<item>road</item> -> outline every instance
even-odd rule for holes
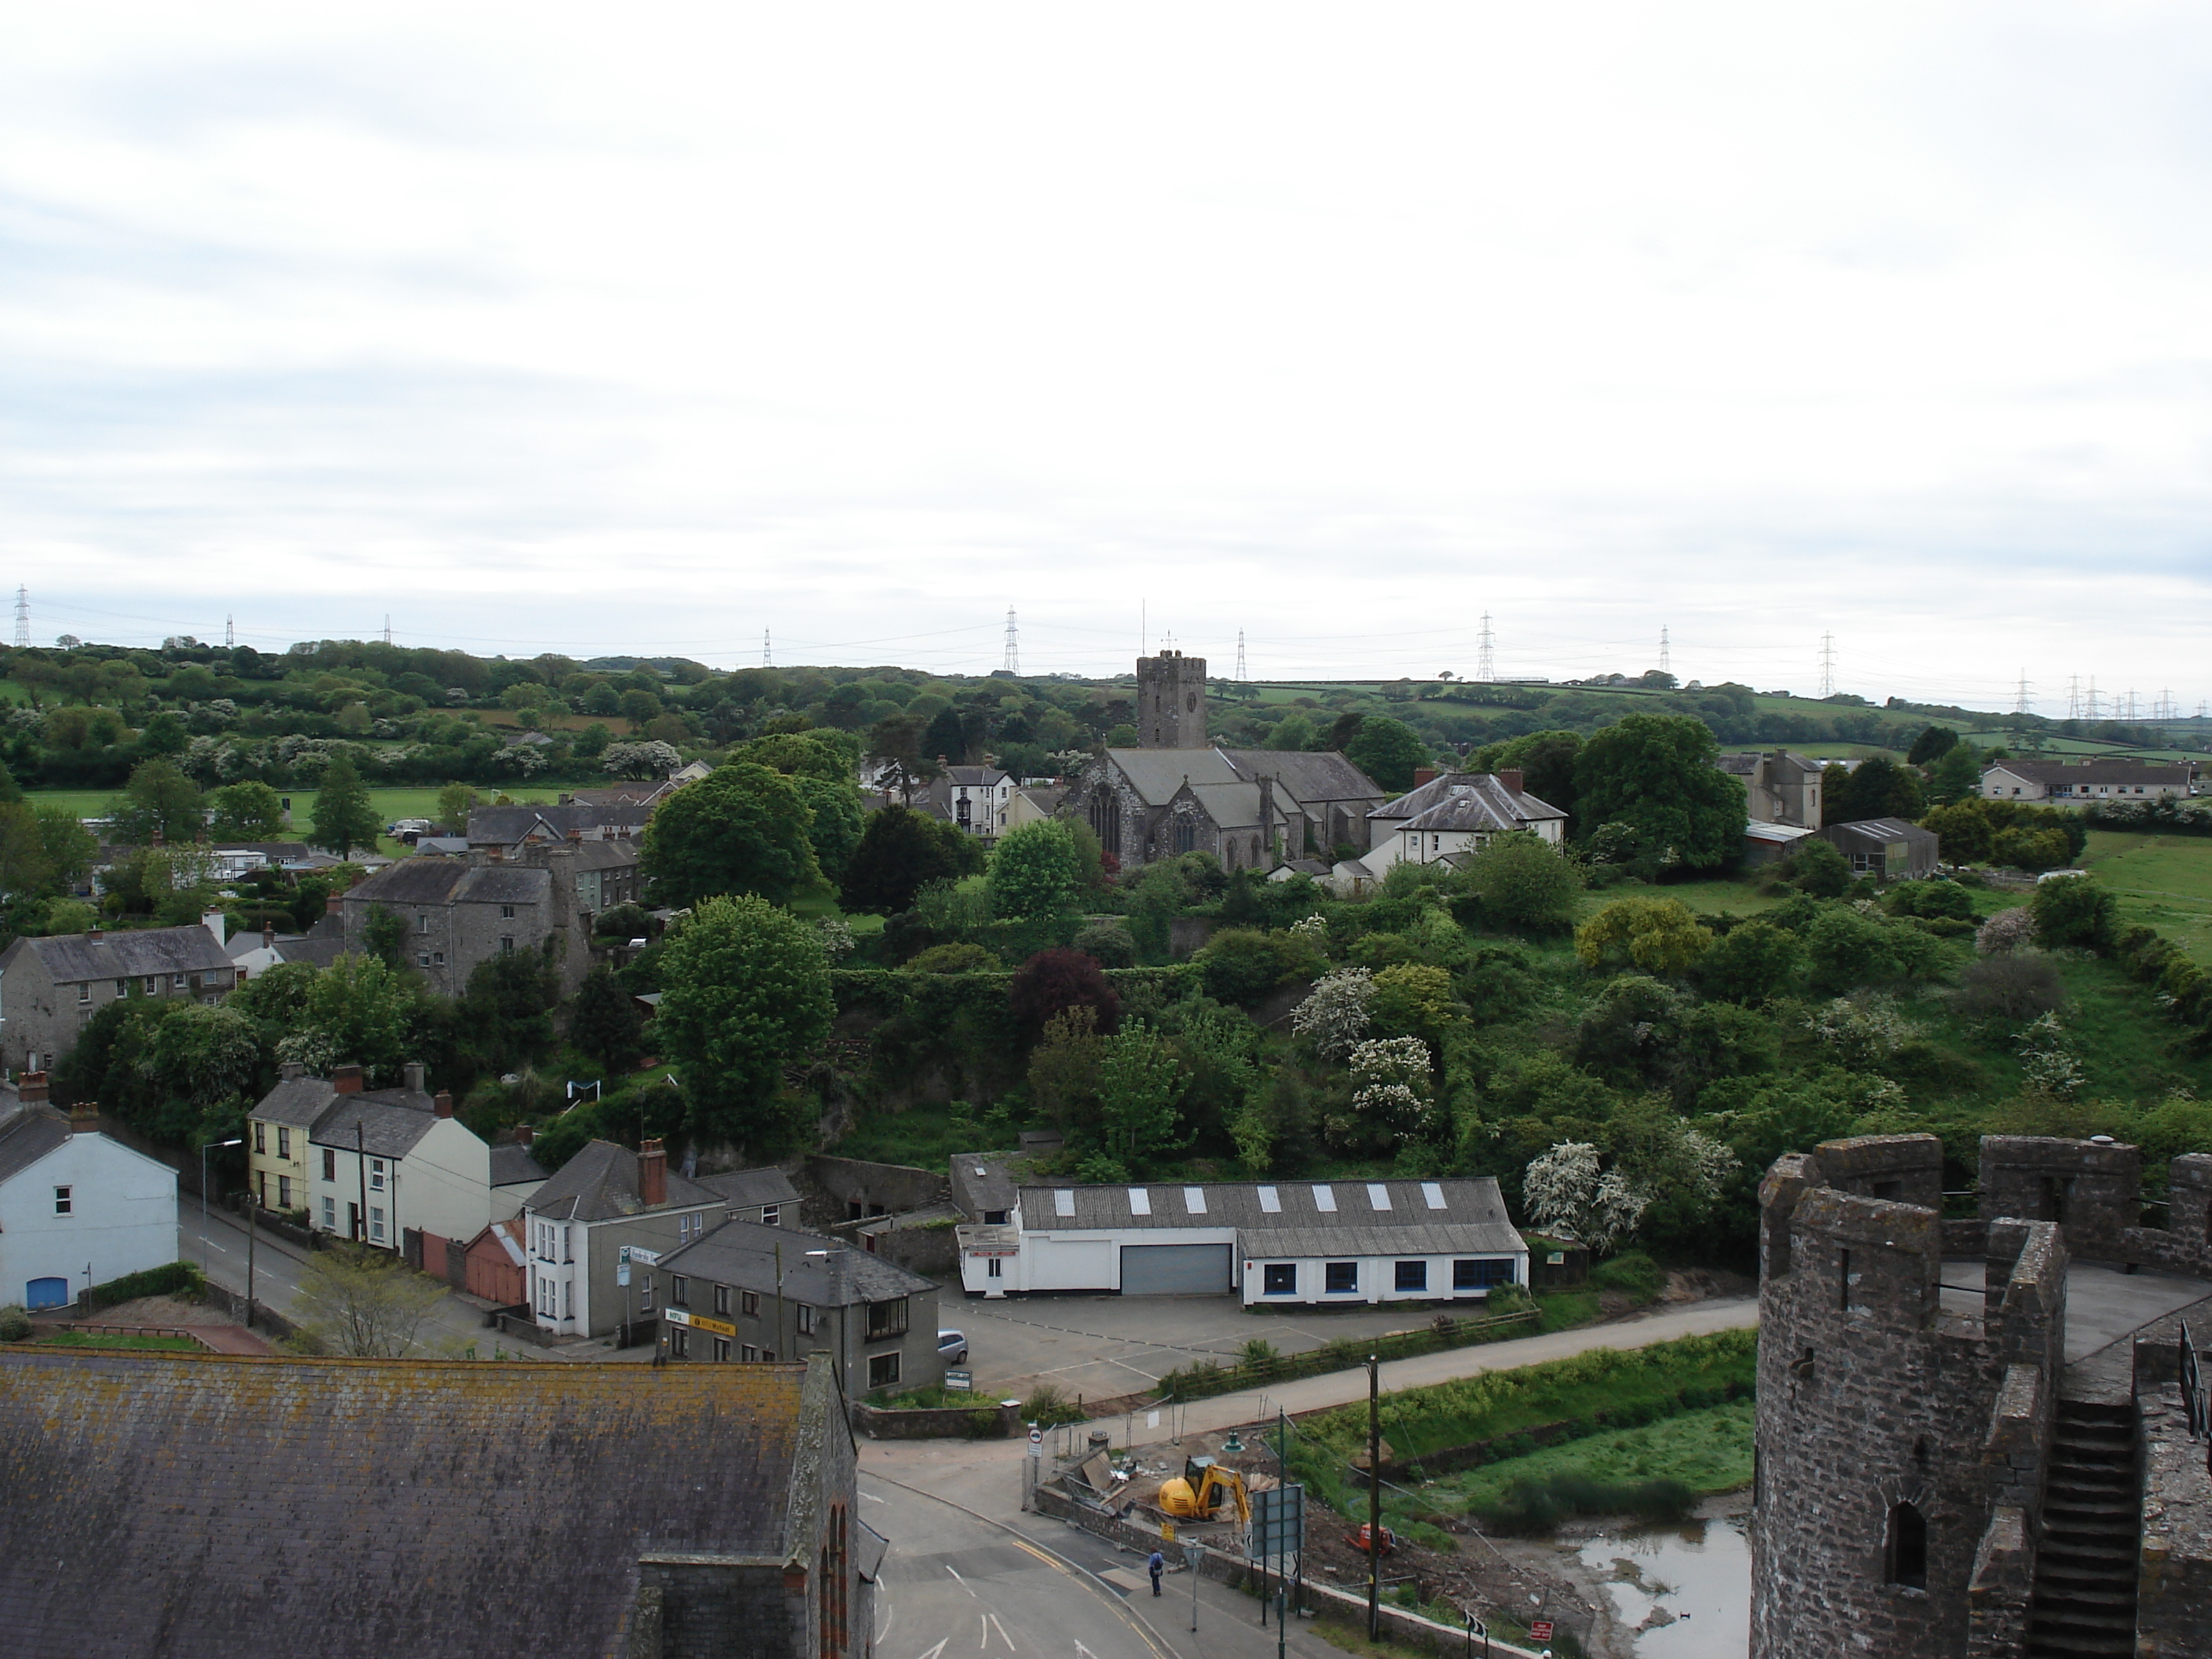
[[[205,1264],[210,1279],[242,1295],[247,1287],[247,1237],[242,1222],[225,1210],[210,1209],[203,1231],[202,1214],[195,1201],[179,1206],[179,1258]],[[480,1354],[487,1354],[496,1336],[484,1328],[481,1311],[449,1292],[433,1308],[416,1334],[412,1350],[424,1356],[456,1354],[472,1344]],[[304,1250],[264,1231],[258,1232],[253,1246],[253,1294],[259,1305],[289,1316],[306,1256]]]
[[[1038,1546],[936,1498],[863,1474],[860,1480],[861,1518],[891,1541],[875,1594],[875,1659],[1174,1659],[1106,1584]],[[1085,1537],[1094,1551],[1106,1547]]]

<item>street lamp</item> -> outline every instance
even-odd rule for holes
[[[208,1152],[212,1149],[234,1147],[244,1145],[243,1137],[202,1144],[200,1150],[202,1182],[201,1188],[203,1215],[203,1267],[204,1274],[209,1266],[208,1196]]]

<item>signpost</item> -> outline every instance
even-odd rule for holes
[[[1279,1658],[1285,1652],[1291,1557],[1302,1556],[1304,1538],[1304,1486],[1299,1484],[1286,1484],[1255,1495],[1249,1551],[1262,1565],[1273,1556],[1277,1583],[1275,1596]],[[1263,1623],[1267,1603],[1262,1602]]]
[[[1554,1622],[1547,1620],[1538,1620],[1531,1622],[1529,1628],[1529,1635],[1534,1641],[1548,1643],[1554,1638]]]

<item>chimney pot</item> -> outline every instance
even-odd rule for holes
[[[49,1085],[48,1073],[44,1071],[30,1071],[23,1073],[19,1080],[18,1090],[20,1101],[27,1104],[46,1103],[49,1098]]]
[[[423,1091],[425,1071],[423,1063],[410,1061],[403,1065],[403,1074],[406,1089],[411,1092],[419,1093]]]
[[[1417,767],[1413,773],[1413,784],[1418,787],[1433,781],[1438,775],[1438,770],[1432,767]]]
[[[441,1091],[434,1097],[434,1110],[439,1118],[451,1118],[453,1115],[453,1103],[449,1091]]]
[[[359,1064],[346,1064],[335,1067],[331,1080],[332,1087],[337,1093],[350,1095],[362,1093],[363,1086],[363,1069]]]
[[[1498,772],[1497,775],[1501,785],[1511,793],[1517,794],[1523,793],[1523,770],[1517,769],[1505,769]]]
[[[326,896],[325,906],[325,915],[334,916],[342,915],[343,904],[342,895],[337,892],[332,892]]]
[[[294,1080],[305,1077],[306,1068],[303,1063],[296,1061],[280,1062],[279,1070],[280,1080]]]
[[[262,942],[264,949],[273,948],[276,941],[276,931],[272,922],[265,922],[262,933]]]
[[[97,1103],[93,1101],[72,1103],[68,1110],[72,1133],[97,1133],[100,1127],[100,1113]]]
[[[572,843],[577,843],[581,842],[583,838],[583,830],[580,828],[572,828],[567,831],[566,839]]]
[[[638,1158],[640,1201],[648,1207],[659,1206],[667,1202],[666,1160],[662,1141],[656,1138],[647,1138],[641,1140]]]
[[[535,1127],[529,1124],[517,1125],[514,1131],[515,1144],[526,1150],[533,1145],[535,1134]]]
[[[97,941],[101,939],[104,936],[104,929],[100,926],[96,924],[88,930],[86,936],[88,940]]]

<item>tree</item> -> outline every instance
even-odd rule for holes
[[[1802,839],[1790,859],[1790,881],[1802,891],[1817,897],[1836,898],[1848,890],[1853,879],[1848,861],[1833,844],[1814,836]]]
[[[641,733],[665,711],[659,697],[653,692],[640,689],[633,689],[623,692],[618,698],[618,712],[629,724],[633,732]]]
[[[1971,744],[1960,743],[1948,749],[1930,767],[1927,792],[1929,799],[1942,804],[1949,804],[1976,796],[1979,789],[1983,763],[1979,750]]]
[[[917,891],[932,882],[955,879],[960,868],[958,840],[963,839],[957,829],[892,804],[868,815],[861,835],[839,879],[840,906],[849,912],[895,915],[913,908]]]
[[[920,757],[925,764],[933,767],[939,760],[956,764],[963,763],[966,757],[966,736],[957,713],[949,708],[938,712],[923,732],[921,739]]]
[[[857,787],[844,775],[830,780],[802,772],[793,776],[793,786],[810,812],[809,840],[823,877],[833,883],[840,879],[866,830],[865,817]]]
[[[400,1257],[359,1244],[340,1243],[308,1255],[291,1308],[294,1322],[326,1349],[344,1357],[398,1358],[407,1357],[422,1322],[444,1297],[444,1285],[411,1270]]]
[[[344,859],[356,848],[374,850],[380,827],[368,790],[351,759],[343,754],[332,760],[325,771],[313,810],[315,827],[308,838],[310,844]]]
[[[222,787],[212,792],[208,799],[215,812],[210,833],[216,841],[265,842],[280,838],[287,827],[281,799],[274,789],[260,781],[248,781]]]
[[[1579,958],[1589,967],[1631,963],[1645,974],[1672,976],[1686,973],[1711,945],[1714,937],[1684,904],[1676,900],[1636,897],[1615,901],[1607,905],[1575,933],[1575,949]]]
[[[1017,1022],[1028,1032],[1039,1032],[1056,1016],[1077,1006],[1094,1012],[1097,1029],[1109,1033],[1117,1026],[1121,1002],[1094,958],[1073,949],[1054,948],[1036,953],[1016,971],[1008,987],[1009,1008]]]
[[[1825,769],[1822,780],[1825,820],[1838,823],[1889,817],[1917,819],[1925,807],[1923,787],[1919,774],[1882,756],[1873,756],[1849,769],[1832,765]]]
[[[455,1024],[464,1050],[487,1070],[497,1075],[520,1069],[550,1051],[556,1039],[552,1015],[560,998],[560,977],[550,957],[541,950],[518,950],[487,957],[472,969],[455,1007]]]
[[[1019,826],[1000,837],[992,854],[986,878],[994,911],[1002,917],[1032,917],[1055,915],[1071,908],[1085,884],[1085,871],[1079,849],[1067,824],[1057,819],[1046,819]]]
[[[1589,738],[1576,762],[1577,819],[1585,836],[1602,826],[1622,825],[1635,836],[1638,860],[1657,868],[1711,869],[1731,863],[1740,854],[1747,810],[1744,786],[1717,766],[1718,744],[1710,727],[1693,717],[1635,713]]]
[[[438,795],[439,822],[441,827],[453,833],[465,834],[470,813],[479,803],[480,798],[474,789],[462,783],[450,782],[440,789]]]
[[[2037,883],[2028,907],[2033,916],[2038,941],[2047,948],[2081,946],[2103,953],[2112,944],[2117,913],[2115,896],[2092,877],[2082,875],[2045,879]]]
[[[1931,725],[1924,729],[1914,741],[1907,756],[1908,764],[1926,767],[1956,749],[1960,742],[1959,734],[1954,728]]]
[[[663,1052],[675,1066],[690,1107],[686,1127],[696,1140],[708,1145],[735,1144],[755,1158],[781,1153],[796,1139],[797,1123],[775,1111],[785,1064],[811,1052],[828,1034],[834,1012],[827,963],[815,930],[759,895],[737,894],[700,901],[690,918],[672,928],[662,945],[659,971],[663,994],[656,1029]]]
[[[1217,932],[1194,959],[1201,974],[1206,994],[1224,1002],[1247,1007],[1257,1003],[1279,987],[1298,980],[1310,980],[1321,971],[1325,960],[1309,940],[1284,933],[1270,933],[1256,929],[1231,927]]]
[[[1572,1238],[1599,1255],[1609,1255],[1622,1237],[1635,1229],[1650,1203],[1648,1196],[1632,1188],[1617,1171],[1603,1170],[1598,1147],[1590,1142],[1557,1144],[1529,1164],[1523,1177],[1524,1199],[1530,1220],[1539,1228]]]
[[[618,1075],[632,1069],[641,1050],[642,1018],[632,994],[620,984],[608,968],[599,965],[588,973],[573,1000],[568,1020],[568,1041],[611,1074]]]
[[[1102,1045],[1096,1008],[1076,1005],[1051,1018],[1045,1024],[1042,1039],[1032,1051],[1027,1073],[1031,1101],[1048,1121],[1064,1129],[1088,1129],[1097,1118]]]
[[[344,955],[317,975],[307,988],[298,1024],[278,1045],[278,1058],[303,1063],[313,1074],[328,1075],[331,1066],[343,1063],[361,1064],[374,1085],[390,1085],[399,1081],[401,1066],[411,1058],[424,993],[405,974],[372,957]]]
[[[1806,963],[1804,946],[1795,933],[1764,922],[1745,921],[1722,935],[1698,962],[1697,975],[1709,996],[1739,1004],[1757,1004],[1790,994],[1802,977]]]
[[[1577,805],[1575,770],[1584,741],[1581,734],[1570,730],[1551,730],[1531,733],[1486,746],[1468,757],[1467,770],[1480,773],[1494,773],[1505,768],[1522,770],[1525,792],[1572,816]]]
[[[1328,974],[1291,1013],[1292,1032],[1307,1039],[1317,1054],[1326,1060],[1346,1057],[1368,1032],[1374,987],[1370,969],[1352,966]]]
[[[824,731],[793,733],[772,733],[751,739],[732,752],[730,758],[762,765],[791,776],[812,778],[828,783],[851,786],[854,764],[848,757],[844,738]]]
[[[603,769],[611,775],[638,780],[665,778],[683,766],[682,754],[668,742],[650,740],[617,742],[606,744],[599,755]]]
[[[725,764],[703,779],[683,787],[660,804],[647,826],[639,863],[653,903],[679,908],[720,894],[756,894],[780,905],[821,878],[809,836],[811,815],[790,778],[758,765],[741,762]]]
[[[1580,868],[1540,836],[1522,832],[1494,836],[1463,866],[1453,884],[1480,901],[1482,922],[1514,932],[1558,933],[1571,928],[1586,879]]]
[[[159,841],[174,844],[200,841],[206,830],[201,788],[168,759],[143,760],[133,770],[123,795],[111,804],[108,813],[112,833],[118,841],[143,847]]]
[[[40,806],[36,813],[40,836],[50,873],[50,879],[63,888],[72,887],[85,878],[99,853],[99,842],[74,812],[60,806]]]
[[[363,927],[363,940],[367,954],[394,969],[404,968],[408,933],[405,920],[386,905],[379,903],[371,906]]]
[[[1151,1027],[1139,1022],[1103,1042],[1098,1062],[1098,1091],[1101,1137],[1107,1153],[1132,1170],[1140,1170],[1152,1156],[1169,1151],[1178,1118],[1175,1104],[1182,1087],[1182,1073],[1173,1047]]]
[[[1344,755],[1390,795],[1401,794],[1413,787],[1414,769],[1430,763],[1431,757],[1427,745],[1406,725],[1389,717],[1370,715],[1363,719],[1343,748]]]

